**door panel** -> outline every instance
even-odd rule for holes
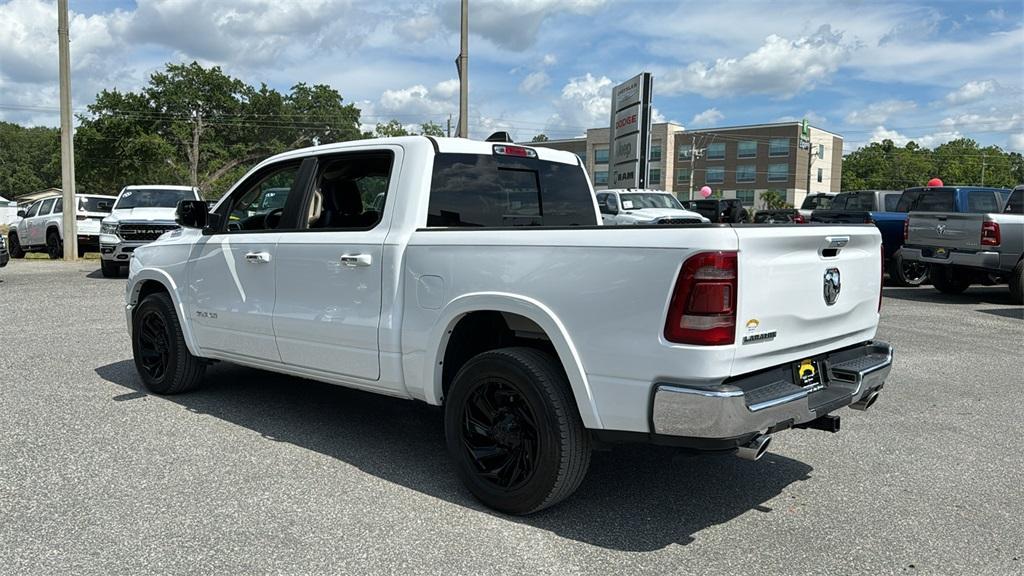
[[[272,318],[276,294],[275,276],[276,266],[276,247],[280,232],[242,234],[220,234],[206,237],[194,247],[190,260],[189,313],[197,343],[201,348],[265,360],[280,362],[280,356],[275,343]]]

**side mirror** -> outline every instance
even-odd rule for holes
[[[22,218],[26,217],[27,212],[25,211],[27,210],[18,210],[16,215],[18,216],[16,217]]]
[[[202,229],[207,226],[209,219],[209,215],[207,203],[201,200],[182,200],[178,202],[176,210],[175,219],[176,223],[183,227],[189,228]]]

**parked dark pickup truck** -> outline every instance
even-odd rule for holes
[[[928,268],[918,262],[904,262],[898,255],[898,250],[903,242],[903,230],[906,219],[906,210],[899,210],[899,203],[903,193],[899,191],[883,190],[861,190],[841,193],[834,198],[830,210],[815,210],[811,216],[811,222],[836,223],[874,223],[881,232],[887,269],[892,283],[903,286],[918,286],[927,280]]]
[[[683,208],[697,213],[709,219],[713,223],[740,223],[749,221],[749,214],[739,199],[705,199],[703,200],[691,200],[682,202]]]

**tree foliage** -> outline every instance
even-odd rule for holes
[[[60,133],[58,129],[42,127],[26,128],[9,122],[0,122],[0,195],[8,199],[49,187],[60,187],[61,173],[58,153]]]
[[[933,150],[922,148],[912,141],[901,147],[887,139],[862,147],[846,156],[843,161],[842,186],[843,190],[872,189],[891,189],[900,190],[908,187],[925,185],[930,178],[939,177],[946,185],[981,185],[999,187],[1011,187],[1024,181],[1024,160],[1019,153],[1007,153],[997,146],[980,147],[974,139],[960,138],[938,146]]]
[[[762,204],[762,208],[770,210],[779,209],[790,207],[787,203],[785,194],[777,190],[767,190],[760,195],[760,199]]]
[[[549,139],[545,134],[541,133],[536,135],[531,139],[531,142],[545,142],[549,141]]]
[[[428,122],[421,124],[421,134],[427,136],[442,137],[446,135],[444,130],[439,124],[432,122],[428,121]]]

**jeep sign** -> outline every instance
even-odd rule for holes
[[[648,170],[647,161],[650,146],[651,100],[652,76],[648,73],[643,73],[613,88],[611,112],[609,187],[622,188],[645,188]]]

